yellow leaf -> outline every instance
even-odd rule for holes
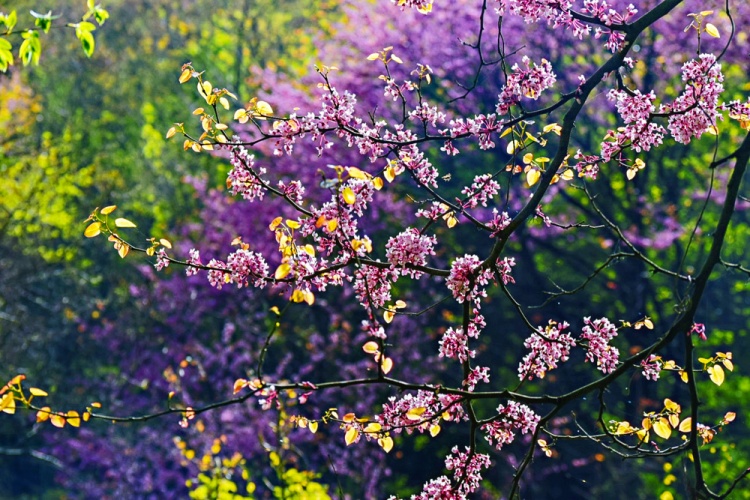
[[[285,278],[291,271],[291,267],[288,263],[283,263],[276,269],[275,274],[275,279],[279,280]]]
[[[192,112],[193,115],[201,115],[205,113],[205,112],[204,108],[200,107],[199,107]]]
[[[655,433],[660,437],[664,439],[668,439],[670,437],[672,429],[667,419],[663,417],[661,417],[654,422],[652,428]]]
[[[382,365],[381,363],[382,369],[384,374],[387,374],[392,370],[393,366],[393,360],[389,357],[387,357],[382,360]]]
[[[169,249],[173,248],[172,247],[172,243],[167,240],[162,238],[160,240],[159,238],[159,243],[165,247]]]
[[[192,75],[192,71],[189,69],[184,69],[180,75],[179,79],[179,83],[181,84],[185,83],[191,79]]]
[[[167,132],[166,135],[166,139],[170,139],[172,137],[176,134],[176,129],[175,127],[171,127]]]
[[[268,116],[272,116],[273,114],[273,110],[272,108],[267,102],[263,101],[258,101],[255,107],[256,111],[261,115]]]
[[[392,311],[386,310],[383,315],[386,323],[391,323],[395,315],[396,314]]]
[[[356,428],[352,427],[347,430],[347,431],[345,435],[345,441],[347,446],[351,445],[357,438],[359,434],[359,432]]]
[[[235,394],[242,390],[242,389],[248,385],[248,381],[246,379],[240,378],[241,379],[237,379],[234,383],[233,390],[233,394]]]
[[[378,177],[373,179],[373,185],[375,189],[379,191],[380,190],[382,189],[384,185],[384,180]]]
[[[100,227],[101,229],[101,223],[99,222],[94,222],[87,227],[84,232],[84,236],[90,238],[92,238],[98,236],[101,232]]]
[[[642,426],[645,430],[649,430],[652,426],[652,422],[650,418],[646,417],[642,420]]]
[[[574,173],[572,169],[567,169],[562,172],[561,176],[560,176],[562,180],[567,181],[572,180],[574,177]]]
[[[326,222],[326,228],[327,228],[329,232],[331,232],[335,231],[338,226],[338,222],[337,219],[333,219]]]
[[[315,248],[310,244],[308,244],[304,246],[303,249],[307,254],[313,257],[315,256]]]
[[[135,228],[136,226],[134,223],[127,219],[123,218],[119,218],[115,220],[115,224],[117,227],[124,228]]]
[[[291,300],[296,303],[299,303],[304,301],[304,293],[302,290],[296,289],[298,290],[294,290],[291,296]]]
[[[665,408],[668,410],[673,411],[679,413],[681,410],[681,406],[677,403],[676,403],[667,397],[664,401]]]
[[[724,423],[728,423],[734,421],[736,417],[736,413],[734,412],[727,412],[724,417],[723,421]]]
[[[346,187],[342,192],[342,195],[343,199],[347,204],[352,205],[356,202],[356,196],[354,192],[350,187]]]
[[[680,422],[678,414],[670,414],[668,418],[670,424],[673,428],[677,428]]]
[[[67,423],[72,426],[75,427],[80,427],[80,417],[77,411],[70,410],[67,414]]]
[[[116,205],[110,205],[112,206],[107,206],[102,209],[101,209],[100,213],[103,215],[107,215],[111,213],[116,209]]]
[[[379,347],[376,341],[369,341],[365,343],[363,347],[363,351],[369,354],[373,354],[378,352],[379,351]]]
[[[372,54],[368,55],[366,59],[369,61],[374,61],[380,58],[380,54],[378,53],[370,53]]]
[[[356,167],[351,166],[353,167],[348,167],[346,168],[348,173],[350,177],[357,179],[364,180],[368,180],[370,175],[366,173]]]
[[[722,363],[727,370],[732,371],[733,371],[733,364],[731,360],[729,359],[725,359],[721,361],[723,362]]]
[[[507,145],[506,150],[507,154],[512,155],[518,150],[519,150],[523,147],[523,143],[519,141],[515,140],[513,140]]]
[[[281,216],[274,218],[272,222],[269,225],[269,229],[273,231],[274,230],[280,225],[283,219]]]
[[[407,419],[412,421],[416,421],[420,420],[422,415],[426,412],[426,407],[415,407],[407,411],[406,415],[405,415]]]
[[[637,169],[631,168],[629,168],[626,173],[626,176],[628,180],[633,180],[637,172]]]
[[[439,425],[435,424],[436,425],[432,425],[429,430],[430,435],[433,437],[437,436],[440,432],[441,429]]]
[[[225,97],[221,97],[219,100],[219,102],[224,109],[227,110],[229,109],[230,104],[227,98]]]
[[[13,393],[7,393],[0,398],[0,411],[10,414],[14,414],[16,408],[15,399]]]
[[[36,422],[43,422],[49,419],[50,415],[51,408],[49,407],[42,407],[37,413],[36,418]]]
[[[228,129],[228,127],[226,124],[222,123],[217,123],[215,126],[216,129],[219,130],[223,131]],[[218,136],[217,139],[218,141]]]
[[[305,290],[304,293],[304,302],[311,306],[312,305],[313,305],[315,301],[315,297],[313,293],[309,290]]]
[[[350,413],[345,414],[342,419],[345,423],[349,423],[354,421],[356,419],[356,415],[355,414],[350,412]]]
[[[54,414],[50,416],[50,421],[52,425],[59,428],[63,428],[66,422],[64,417],[58,414]]]
[[[129,251],[130,247],[129,245],[122,243],[119,246],[118,250],[118,254],[121,258],[125,258]]]
[[[291,229],[297,229],[301,227],[301,225],[298,221],[289,219],[287,219],[285,223],[287,227],[289,227]]]
[[[648,441],[649,437],[649,431],[645,429],[641,429],[637,431],[636,430],[636,435],[641,443],[644,443]]]
[[[532,186],[537,183],[541,176],[540,171],[534,168],[530,168],[526,174],[526,180],[529,186]]]
[[[716,26],[711,23],[707,23],[705,26],[705,32],[711,36],[715,38],[719,38],[720,34]]]
[[[394,443],[392,438],[389,436],[388,436],[378,439],[378,443],[383,449],[386,453],[390,452],[393,447]]]
[[[82,416],[84,422],[88,422],[91,416],[92,415],[88,412],[84,412]]]
[[[717,385],[717,386],[721,386],[725,378],[724,369],[719,365],[715,365],[707,369],[710,376],[711,381]]]
[[[41,397],[47,396],[48,394],[47,392],[41,389],[34,387],[33,387],[29,389],[30,394],[34,396]]]
[[[375,433],[379,432],[382,428],[381,424],[376,422],[371,422],[373,423],[369,423],[364,429],[364,432],[369,433]]]
[[[407,305],[405,301],[401,300],[397,300],[394,307],[397,309],[401,309],[406,307]]]
[[[654,327],[654,325],[651,319],[647,317],[643,320],[644,327],[645,326],[647,329],[652,330]]]
[[[309,429],[311,433],[315,434],[318,428],[318,422],[313,421],[308,424],[308,429]]]
[[[680,432],[687,433],[691,431],[692,422],[692,418],[691,417],[687,417],[680,423],[678,429]]]

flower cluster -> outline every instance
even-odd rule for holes
[[[482,469],[488,468],[491,464],[489,455],[476,453],[466,446],[466,452],[460,452],[458,447],[454,446],[451,451],[451,454],[446,457],[445,464],[447,469],[453,471],[453,478],[457,485],[458,494],[467,495],[478,489],[482,478],[481,473]]]
[[[701,323],[693,323],[688,333],[688,336],[695,334],[702,340],[705,341],[707,340],[705,325]]]
[[[576,342],[569,333],[564,333],[569,326],[567,322],[558,323],[551,320],[544,329],[538,326],[538,331],[526,339],[524,346],[531,351],[523,359],[518,368],[518,375],[521,380],[527,379],[531,380],[535,376],[542,379],[547,371],[558,367],[558,362],[568,361],[571,347],[575,346]]]
[[[465,386],[467,391],[474,391],[476,387],[477,383],[481,381],[485,383],[489,383],[489,374],[490,370],[489,367],[473,367],[468,376],[463,382],[463,386]]]
[[[468,358],[473,358],[477,355],[475,350],[470,350],[468,346],[468,337],[464,332],[463,327],[452,328],[448,328],[439,342],[439,356],[448,358],[455,359],[462,363],[468,360]]]
[[[660,111],[670,113],[668,128],[676,141],[687,145],[693,137],[699,137],[705,132],[715,126],[717,117],[720,117],[718,110],[719,96],[724,89],[722,83],[724,79],[720,65],[713,54],[701,54],[697,60],[694,59],[685,63],[682,68],[682,80],[688,84],[683,92],[675,101],[672,106],[662,106]]]
[[[477,305],[480,299],[487,296],[484,288],[489,282],[492,276],[492,271],[489,269],[480,269],[482,262],[476,255],[466,255],[455,260],[451,267],[450,274],[446,282],[447,286],[452,293],[457,302],[462,303],[467,300],[474,301]]]
[[[422,235],[416,228],[407,228],[395,237],[390,238],[386,246],[386,255],[388,262],[395,266],[402,275],[407,275],[415,279],[420,277],[422,273],[415,269],[406,267],[407,265],[418,266],[424,266],[427,261],[427,257],[431,255],[435,255],[434,247],[438,241],[435,236]]]
[[[619,351],[616,347],[608,345],[610,341],[617,336],[617,328],[606,318],[600,318],[593,321],[587,316],[584,320],[585,325],[582,330],[581,338],[588,341],[588,347],[585,359],[589,362],[596,362],[598,369],[605,373],[611,373],[616,367],[619,357]]]
[[[164,248],[160,248],[156,254],[156,260],[155,267],[158,272],[169,266],[169,261],[168,256]]]
[[[656,110],[653,102],[656,97],[653,92],[644,95],[637,89],[632,95],[624,91],[611,90],[608,94],[608,99],[615,102],[617,110],[626,125],[615,131],[610,130],[601,145],[601,156],[604,161],[609,161],[628,145],[636,152],[647,151],[662,144],[665,130],[662,126],[651,122],[651,114]]]
[[[499,193],[500,185],[491,174],[476,175],[471,186],[463,188],[462,193],[467,199],[461,203],[463,208],[475,208],[480,204],[485,207],[490,200]]]
[[[540,417],[527,406],[510,400],[506,406],[500,405],[497,409],[498,415],[492,422],[485,424],[480,428],[486,433],[485,437],[489,443],[499,450],[505,445],[513,442],[515,438],[516,433],[520,431],[523,434],[533,433],[536,429]]]
[[[530,24],[544,19],[549,24],[556,26],[566,26],[572,22],[572,16],[570,12],[572,5],[572,0],[495,0],[502,5],[498,11],[499,15],[508,7],[511,13],[522,16],[525,22]]]
[[[527,55],[521,59],[525,67],[523,70],[517,63],[512,68],[512,74],[508,76],[506,84],[498,97],[498,103],[495,109],[499,115],[504,115],[508,113],[512,105],[520,102],[521,97],[529,98],[534,100],[538,99],[543,91],[553,86],[556,80],[556,76],[552,70],[552,66],[550,62],[545,59],[541,59],[541,64],[532,63]]]
[[[655,381],[659,379],[662,366],[660,362],[661,357],[652,354],[646,359],[641,362],[642,372],[645,378],[649,380]]]
[[[232,195],[240,195],[245,199],[250,201],[259,200],[263,200],[266,189],[260,179],[266,172],[265,167],[260,167],[257,172],[254,169],[254,156],[249,154],[245,148],[241,146],[233,146],[230,161],[232,167],[227,176],[227,185]]]
[[[409,393],[398,399],[393,396],[389,398],[388,403],[383,405],[383,411],[374,418],[388,431],[397,434],[403,432],[411,435],[415,430],[421,433],[427,432],[442,420],[449,421],[459,421],[465,418],[464,411],[460,403],[460,396],[441,394],[420,390],[415,394]]]

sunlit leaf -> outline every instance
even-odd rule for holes
[[[347,431],[345,435],[345,442],[347,446],[351,445],[357,438],[359,436],[359,432],[356,428],[352,427],[350,427]]]
[[[677,403],[668,398],[667,397],[664,401],[664,405],[667,410],[673,411],[679,413],[681,410],[681,406]]]
[[[78,412],[73,410],[72,410],[67,413],[67,423],[72,426],[75,427],[80,427],[80,417]]]
[[[285,278],[291,271],[291,266],[287,263],[283,263],[276,269],[275,274],[275,279],[279,280]]]
[[[386,436],[379,439],[378,438],[378,443],[381,447],[387,453],[391,451],[394,445],[393,439],[389,436]]]
[[[541,174],[539,170],[535,168],[530,168],[526,174],[526,180],[529,186],[532,186],[537,183],[541,176]]]
[[[101,229],[101,223],[99,222],[94,222],[87,227],[84,232],[84,236],[90,238],[92,238],[98,236],[101,232],[100,227]]]
[[[248,382],[246,379],[240,378],[241,379],[237,379],[234,383],[233,390],[233,394],[235,394],[242,390],[243,388],[247,386]]]
[[[440,432],[441,431],[441,427],[439,425],[435,424],[430,427],[429,432],[432,437],[436,437]]]
[[[727,412],[724,417],[723,420],[724,423],[728,423],[734,421],[736,417],[736,413],[734,412]]]
[[[376,341],[367,341],[363,346],[363,351],[369,354],[373,354],[379,351],[379,347]]]
[[[382,369],[384,374],[387,374],[392,370],[393,366],[393,360],[389,357],[387,357],[382,360],[382,365],[381,363]]]
[[[121,258],[125,258],[129,252],[130,246],[126,244],[122,243],[121,243],[118,248],[117,250],[120,257]]]
[[[58,414],[52,414],[50,417],[50,423],[54,426],[59,428],[63,428],[66,422],[65,418],[62,416]]]
[[[188,68],[183,70],[179,77],[179,83],[181,84],[185,83],[190,80],[191,76],[192,78],[192,73],[191,69]]]
[[[722,363],[727,370],[732,371],[733,371],[733,364],[731,360],[726,358],[722,360]]]
[[[405,416],[409,420],[413,421],[417,421],[421,419],[422,415],[426,412],[426,407],[415,407],[408,410]]]
[[[652,428],[655,433],[660,437],[664,439],[668,439],[671,435],[672,429],[667,419],[662,417],[654,421]]]
[[[10,392],[0,397],[0,411],[10,414],[14,414],[16,408],[15,399],[13,393]]]
[[[707,369],[711,380],[711,381],[717,385],[717,386],[721,386],[725,378],[725,374],[723,368],[719,365],[715,365]]]
[[[719,38],[720,36],[719,30],[718,30],[716,26],[711,23],[707,23],[705,26],[705,32],[709,35],[715,38]]]
[[[49,419],[50,417],[51,408],[49,407],[43,407],[37,412],[36,417],[36,422],[43,422]]]
[[[386,323],[391,323],[394,318],[395,314],[393,311],[387,310],[386,310],[383,315],[384,319]]]
[[[377,422],[373,422],[369,424],[364,428],[364,432],[369,433],[375,433],[379,432],[382,428],[381,424]]]
[[[318,422],[314,421],[308,424],[308,428],[312,434],[316,433],[316,432],[318,428]]]
[[[342,197],[343,199],[347,204],[352,205],[356,203],[356,196],[354,192],[350,187],[346,187],[342,192]]]
[[[692,418],[691,417],[687,417],[680,423],[678,429],[680,432],[687,433],[691,431],[692,422]]]
[[[41,389],[34,387],[33,387],[29,389],[30,394],[34,396],[41,397],[47,396],[48,394],[47,392]]]
[[[123,218],[119,218],[115,220],[115,224],[117,227],[124,228],[135,228],[136,226],[134,223],[127,219]]]
[[[107,215],[111,213],[116,209],[116,205],[109,205],[111,206],[107,206],[101,209],[100,213],[103,215]]]

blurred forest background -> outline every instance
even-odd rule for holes
[[[414,41],[406,28],[417,19],[369,0],[113,1],[105,3],[111,19],[96,32],[96,53],[87,59],[69,31],[53,29],[44,39],[40,66],[14,67],[0,79],[0,380],[19,373],[50,392],[49,403],[74,408],[100,400],[108,414],[133,415],[164,408],[167,392],[177,390],[185,403],[201,405],[229,397],[233,380],[245,375],[273,317],[268,310],[286,303],[271,293],[215,289],[175,268],[157,276],[149,260],[133,255],[123,260],[103,242],[83,239],[83,222],[94,208],[113,204],[138,226],[137,238],[168,237],[182,258],[192,246],[220,255],[239,231],[247,240],[267,227],[272,208],[260,214],[228,196],[224,186],[228,164],[221,157],[188,153],[163,137],[173,122],[187,122],[200,101],[193,88],[179,87],[180,66],[189,61],[217,86],[226,86],[243,102],[260,95],[282,114],[311,105],[318,61],[342,68],[334,78],[358,94],[365,107],[381,101],[376,68],[368,68],[365,56],[390,44],[410,68],[425,60],[437,71],[430,98],[444,102],[460,93],[457,83],[470,81],[476,54],[459,43],[476,32],[477,2],[454,2],[462,15],[436,12],[432,24]],[[251,407],[216,410],[185,430],[171,417],[139,424],[90,423],[77,430],[36,424],[28,412],[2,417],[0,428],[0,498],[217,498],[220,492],[259,498],[383,497],[385,492],[408,495],[443,467],[438,456],[452,445],[418,436],[402,439],[389,457],[375,447],[345,448],[336,431],[314,434],[288,426],[285,411],[271,414]],[[594,184],[605,213],[625,229],[648,257],[689,270],[700,263],[706,234],[691,231],[706,199],[705,226],[717,217],[726,171],[720,171],[711,197],[706,193],[713,142],[706,139],[653,152],[647,159],[651,168],[628,184],[623,173],[612,173],[613,182]],[[737,368],[722,387],[701,381],[706,408],[739,413],[738,421],[706,447],[709,481],[718,482],[750,467],[750,424],[746,419],[750,381],[746,366],[750,317],[747,276],[729,271],[712,281],[700,319],[709,327],[705,355],[732,351]],[[622,461],[591,442],[580,441],[559,449],[551,461],[535,463],[524,489],[526,498],[625,497],[655,498],[669,491],[679,498],[682,457],[659,461]],[[310,308],[294,307],[284,316],[284,336],[266,364],[276,377],[322,379],[328,374],[355,376],[362,367],[357,313],[338,308],[340,297],[333,295]],[[611,317],[632,320],[635,313],[666,322],[678,304],[679,286],[666,276],[651,276],[639,260],[617,260],[581,293],[557,297],[535,321],[594,308]],[[601,231],[577,231],[562,246],[542,224],[534,224],[512,243],[525,278],[515,291],[516,300],[527,306],[542,304],[556,285],[572,290],[588,276],[582,254],[603,263],[616,243]],[[432,332],[430,345],[403,343],[393,354],[413,363],[415,377],[439,368],[436,339],[458,312],[447,307],[436,315],[404,320],[397,328]],[[652,385],[636,374],[609,403],[610,411],[638,422],[640,414],[681,389],[676,379]],[[652,32],[640,56],[652,63],[636,70],[643,89],[658,85],[668,93],[683,60],[670,60],[671,43]],[[564,41],[547,40],[537,46],[522,26],[512,27],[526,44],[552,61],[561,80],[574,81],[580,71],[604,56],[568,53]],[[488,344],[481,355],[493,358],[493,381],[499,388],[514,383],[523,339],[508,333],[503,347]],[[591,212],[579,192],[562,190],[544,209],[553,219],[572,223]],[[744,33],[725,63],[726,85],[740,96],[747,91],[747,37]],[[488,70],[470,98],[450,104],[455,111],[491,109],[502,81]],[[743,200],[730,232],[731,252],[724,259],[741,263],[749,243],[748,200]],[[487,170],[495,152],[472,151],[472,157],[451,159],[456,186]],[[76,18],[85,2],[62,0],[49,6],[21,0],[1,9],[17,9],[21,28],[30,9]],[[511,447],[487,476],[488,498],[495,498],[508,482],[519,453]],[[318,400],[319,408],[349,405],[364,414],[379,393],[365,391]],[[388,235],[390,218],[407,217],[408,190],[394,191],[393,201],[372,224]],[[580,145],[592,145],[615,120],[593,116],[578,127]],[[278,163],[284,173],[313,176],[322,163],[300,157]],[[497,308],[487,320],[511,333],[519,322],[511,308]],[[472,246],[473,233],[459,230],[441,235],[444,242]],[[680,34],[691,5],[685,6],[666,28]],[[721,132],[743,137],[740,128],[727,122]],[[588,375],[569,368],[570,385]],[[572,426],[572,413],[560,419],[560,429]],[[626,345],[640,345],[638,336],[625,336]],[[585,404],[575,412],[588,423]],[[545,383],[567,384],[553,375]],[[689,241],[693,252],[681,261]]]

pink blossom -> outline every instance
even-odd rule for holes
[[[646,379],[654,381],[658,380],[660,376],[660,372],[662,368],[660,361],[659,363],[660,357],[652,354],[646,359],[641,362],[641,366],[643,369],[642,373]]]
[[[461,204],[465,208],[475,208],[480,204],[485,207],[492,198],[498,194],[500,187],[499,183],[495,180],[491,174],[476,175],[471,186],[462,188],[462,193],[467,199]]]
[[[392,265],[398,268],[398,272],[416,279],[423,274],[419,271],[406,267],[407,265],[420,266],[426,265],[428,256],[435,255],[434,246],[438,243],[435,236],[422,235],[416,228],[407,228],[395,237],[390,238],[386,246],[386,258]]]
[[[585,325],[582,330],[581,338],[589,342],[586,355],[586,360],[590,362],[596,362],[598,369],[605,373],[610,373],[615,370],[619,357],[619,350],[615,347],[609,345],[610,341],[617,336],[617,328],[606,318],[602,318],[591,321],[589,317],[584,318]]]
[[[499,450],[505,445],[513,442],[516,434],[520,431],[523,434],[534,433],[541,417],[535,413],[527,406],[510,400],[506,406],[500,405],[497,409],[498,415],[493,421],[482,426],[482,430],[486,433],[485,437],[489,443]]]
[[[531,379],[535,376],[542,379],[547,371],[558,367],[558,362],[568,361],[571,347],[575,346],[576,342],[569,333],[563,333],[569,326],[567,322],[558,323],[551,321],[544,329],[538,326],[538,333],[534,333],[524,341],[524,346],[531,351],[523,359],[518,368],[518,372],[520,380]]]
[[[518,103],[523,96],[534,100],[538,99],[543,91],[553,86],[556,80],[556,75],[553,73],[551,63],[545,59],[542,59],[540,65],[531,62],[526,55],[522,59],[526,69],[521,69],[517,63],[511,68],[512,72],[508,77],[506,84],[498,97],[498,103],[495,109],[499,115],[504,115],[508,113],[512,105]]]

